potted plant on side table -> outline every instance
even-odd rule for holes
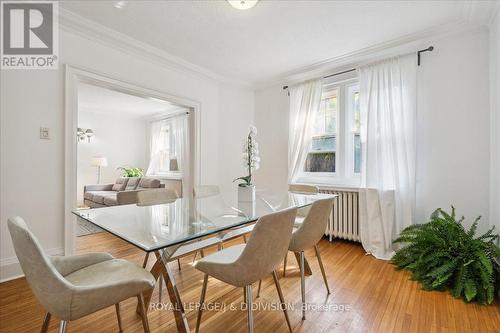
[[[122,177],[127,178],[137,178],[142,177],[144,176],[144,172],[143,169],[136,167],[128,167],[124,166],[126,167],[118,167],[117,170],[121,170],[123,172]]]

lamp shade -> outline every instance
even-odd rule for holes
[[[172,157],[170,160],[169,166],[169,170],[172,171],[179,171],[178,162],[177,158],[176,157]]]
[[[107,160],[106,157],[93,157],[91,161],[91,166],[100,167],[104,167],[108,166]]]

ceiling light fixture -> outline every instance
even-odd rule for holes
[[[122,9],[126,4],[126,2],[124,1],[117,1],[114,3],[114,7],[118,9]]]
[[[244,10],[249,9],[253,7],[257,4],[258,0],[227,0],[230,5],[235,8],[240,10]]]

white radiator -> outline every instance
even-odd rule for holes
[[[359,197],[358,192],[353,190],[325,189],[321,189],[320,192],[323,193],[336,194],[338,195],[334,201],[332,213],[326,233],[329,237],[331,242],[333,237],[354,241],[360,241],[359,230],[359,222],[358,218],[359,214]]]

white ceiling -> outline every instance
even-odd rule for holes
[[[251,83],[261,82],[309,65],[351,53],[355,51],[438,26],[452,23],[462,18],[464,6],[464,1],[268,1],[262,0],[254,8],[242,11],[233,8],[225,1],[127,1],[121,10],[114,7],[115,1],[68,1],[60,3],[63,8],[81,16],[153,46],[163,51],[228,78]]]
[[[145,98],[120,92],[97,86],[81,83],[78,87],[78,105],[79,111],[88,111],[97,113],[115,115],[119,117],[140,118],[147,118],[161,114],[166,114],[174,112],[178,112],[182,108],[169,102],[151,98]]]

